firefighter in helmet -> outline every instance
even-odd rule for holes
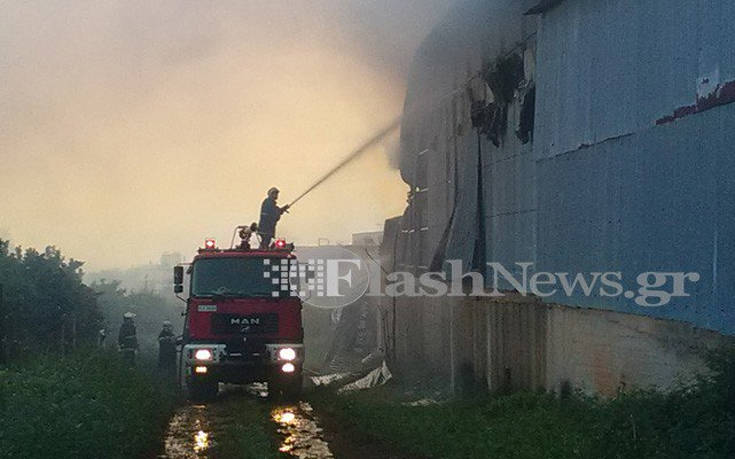
[[[282,214],[288,210],[289,206],[278,207],[277,203],[279,192],[278,188],[272,187],[268,192],[267,198],[263,202],[261,207],[260,220],[258,227],[258,232],[261,238],[260,249],[269,249],[271,241],[275,236],[276,224],[280,219]]]
[[[135,353],[138,348],[136,329],[134,322],[135,314],[131,312],[126,312],[123,316],[123,322],[120,328],[118,339],[119,350],[125,360],[134,365],[135,357]]]
[[[171,322],[167,320],[163,322],[162,329],[158,336],[159,346],[159,356],[158,365],[159,369],[169,372],[175,371],[176,363],[176,341]]]

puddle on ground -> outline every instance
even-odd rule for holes
[[[209,407],[205,405],[188,405],[177,410],[169,423],[165,439],[165,454],[159,457],[166,458],[206,458],[208,450],[215,444],[211,434],[213,427],[210,418]]]
[[[307,402],[299,402],[298,404],[275,407],[271,412],[272,418],[279,426],[278,431],[284,438],[279,448],[281,452],[300,458],[330,458],[334,457],[329,448],[328,444],[322,437],[323,432],[314,415],[312,407]]]
[[[222,396],[251,396],[262,398],[267,397],[267,386],[263,384],[253,384],[244,388],[245,392],[237,393],[240,387],[224,385],[217,401],[203,405],[187,405],[177,410],[169,423],[165,439],[165,452],[159,458],[175,459],[208,458],[213,452],[213,448],[216,444],[218,434],[232,421],[231,404],[223,403]],[[282,437],[279,447],[279,451],[298,458],[330,458],[334,457],[329,448],[328,442],[324,441],[321,428],[311,406],[303,401],[292,405],[276,405],[271,411],[271,418],[278,426],[277,430]]]

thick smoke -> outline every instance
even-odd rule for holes
[[[5,2],[0,20],[0,151],[3,157],[0,179],[1,200],[0,215],[19,243],[39,247],[53,242],[70,255],[89,261],[91,269],[121,266],[157,258],[165,249],[189,253],[206,235],[228,240],[232,226],[257,218],[258,206],[269,186],[281,186],[283,200],[292,198],[362,140],[401,112],[409,61],[420,41],[447,9],[453,0],[358,1],[332,0],[256,2],[132,1],[69,2],[60,0],[39,0],[24,2]],[[401,212],[405,195],[402,184],[383,157],[352,165],[352,177],[337,179],[303,202],[283,221],[281,230],[292,239],[310,242],[321,236],[334,240],[348,238],[351,231],[374,229],[384,217]]]

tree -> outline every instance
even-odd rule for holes
[[[50,246],[41,253],[31,248],[24,250],[17,246],[11,253],[8,241],[0,240],[0,283],[4,285],[7,340],[12,355],[29,351],[63,352],[71,347],[95,342],[102,317],[98,309],[95,292],[82,283],[83,262],[72,259],[67,260],[56,247]]]

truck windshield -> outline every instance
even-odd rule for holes
[[[272,272],[271,266],[280,265],[280,259],[246,258],[213,258],[199,260],[193,265],[192,280],[192,296],[204,297],[224,296],[233,297],[273,297],[273,292],[279,292],[280,285],[273,285],[272,277],[279,278],[279,272]],[[264,277],[265,272],[270,273],[268,278]]]

